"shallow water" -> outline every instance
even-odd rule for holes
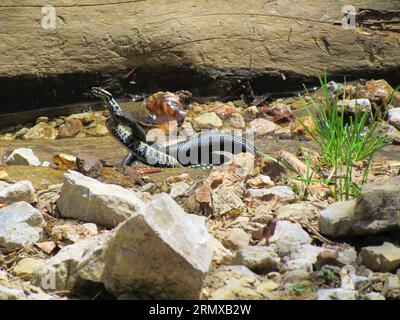
[[[76,156],[80,153],[90,154],[113,164],[119,163],[127,152],[123,147],[110,136],[106,137],[94,138],[78,138],[54,140],[30,140],[0,141],[0,153],[1,159],[8,152],[16,148],[23,147],[31,148],[41,161],[52,161],[53,156],[60,153],[64,153]],[[15,166],[8,166],[7,171],[10,182],[28,179],[32,181],[36,188],[43,189],[50,185],[62,182],[63,170],[41,167]],[[267,153],[274,153],[282,149],[291,152],[296,152],[298,146],[294,140],[281,140],[269,138],[257,138],[254,145],[262,152]],[[207,171],[202,169],[188,168],[179,168],[175,169],[162,169],[161,172],[151,174],[151,179],[156,182],[161,182],[170,176],[178,175],[182,173],[188,173],[194,180],[206,175]],[[393,160],[400,161],[400,146],[389,145],[377,155],[376,160],[382,161]],[[132,184],[136,178],[135,176],[121,178],[116,172],[108,173],[109,182],[112,183],[114,178],[120,184],[128,186]],[[306,141],[301,141],[304,146],[318,150],[318,149],[313,143]]]

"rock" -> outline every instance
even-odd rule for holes
[[[57,298],[51,295],[43,293],[34,293],[27,296],[27,300],[42,300],[40,301],[47,300],[58,300]]]
[[[0,191],[9,185],[10,184],[6,182],[1,180],[2,179],[6,179],[8,178],[8,174],[6,170],[4,168],[0,168]]]
[[[316,260],[315,265],[317,269],[321,269],[325,265],[342,267],[346,265],[356,265],[357,253],[354,248],[350,247],[346,247],[330,248],[330,247],[322,250],[318,255]]]
[[[356,300],[358,296],[358,294],[356,290],[350,290],[338,288],[334,288],[336,289],[320,289],[317,293],[317,300]]]
[[[366,184],[362,186],[360,194],[357,200],[357,204],[354,213],[354,220],[353,231],[355,235],[370,234],[374,234],[393,229],[399,228],[400,224],[399,214],[400,206],[400,176],[389,178],[382,182]]]
[[[318,255],[325,250],[323,247],[320,247],[309,244],[303,244],[305,245],[301,245],[301,251],[297,254],[292,255],[291,259],[305,259],[311,262],[312,266],[316,264]]]
[[[74,169],[76,169],[76,158],[75,156],[63,153],[61,153],[53,156],[53,163],[59,168],[63,170]]]
[[[258,108],[256,106],[252,106],[248,108],[246,108],[243,112],[243,116],[246,122],[247,121],[251,121],[255,119],[256,119],[258,112]]]
[[[227,119],[233,115],[233,114],[238,113],[238,111],[236,107],[230,103],[230,102],[226,104],[218,102],[215,102],[215,107],[211,108],[210,111],[215,112],[219,118],[224,119],[224,120]]]
[[[368,300],[386,300],[384,296],[381,294],[377,292],[370,292],[365,295],[365,299]]]
[[[230,229],[226,236],[222,241],[222,243],[226,248],[234,250],[240,249],[249,246],[250,240],[250,235],[241,229]]]
[[[36,124],[38,124],[42,122],[46,123],[49,122],[49,118],[46,116],[40,116],[42,117],[38,117],[36,120]]]
[[[28,140],[34,140],[38,139],[42,140],[46,139],[53,140],[58,136],[58,130],[54,128],[50,125],[49,124],[44,122],[41,122],[36,125],[28,130],[28,131],[23,137],[23,139]]]
[[[310,203],[300,202],[299,203],[289,204],[283,206],[279,208],[276,212],[276,218],[279,220],[293,220],[302,221],[310,223],[318,220],[320,213],[319,209]]]
[[[25,127],[23,128],[22,128],[15,133],[15,138],[20,138],[24,136],[29,130],[29,129]]]
[[[70,171],[64,175],[64,182],[57,205],[63,217],[71,218],[100,224],[106,226],[113,227],[133,215],[144,206],[143,201],[137,196],[135,192],[116,185],[102,183],[96,180],[74,171]]]
[[[400,131],[398,130],[394,127],[390,125],[383,125],[382,128],[385,131],[388,138],[391,143],[396,145],[400,145]]]
[[[41,242],[37,242],[36,245],[39,248],[44,252],[48,254],[49,254],[56,248],[56,244],[52,241],[45,241]]]
[[[225,122],[228,127],[230,128],[241,129],[245,128],[246,124],[244,119],[242,115],[239,113],[234,113],[230,116],[229,116]]]
[[[92,112],[84,112],[86,113],[73,114],[68,116],[65,120],[66,123],[71,120],[78,120],[85,125],[88,125],[94,121],[95,121],[96,117],[96,113]]]
[[[269,243],[272,244],[281,243],[279,244],[296,243],[301,245],[304,244],[310,244],[312,241],[311,237],[303,229],[298,223],[294,223],[287,221],[281,220],[276,222],[275,230],[273,236],[269,239]]]
[[[0,209],[0,246],[8,250],[13,250],[24,246],[30,243],[34,244],[39,240],[44,224],[45,223],[41,213],[26,202],[20,201]]]
[[[258,119],[252,120],[249,124],[249,130],[250,132],[255,134],[256,138],[257,137],[265,136],[271,134],[276,130],[277,130],[281,127],[280,126],[269,120],[261,118],[256,118]]]
[[[235,256],[232,251],[224,247],[224,245],[219,241],[213,237],[211,237],[211,243],[213,250],[213,257],[212,262],[214,265],[231,264],[235,258]]]
[[[9,165],[25,165],[40,166],[41,163],[30,148],[17,148],[19,149],[15,149],[5,160],[5,163]]]
[[[222,299],[226,299],[230,300],[235,299],[257,299],[261,298],[261,294],[256,291],[253,287],[260,284],[258,276],[246,267],[241,265],[239,266],[222,266],[210,272],[207,276],[205,283],[205,290],[210,291],[208,298],[213,300]]]
[[[239,282],[234,282],[225,286],[214,291],[211,296],[209,300],[253,300],[261,298],[260,294],[255,290]]]
[[[400,107],[398,108],[394,108],[389,110],[388,113],[388,123],[397,129],[400,130]]]
[[[379,246],[373,246],[361,248],[360,255],[364,265],[368,268],[374,271],[383,272],[394,272],[400,265],[400,247],[398,247],[386,241],[383,245]]]
[[[170,189],[171,187],[170,193],[169,193],[172,198],[176,198],[184,195],[189,191],[190,187],[190,185],[183,181],[179,182],[178,182],[171,184]]]
[[[210,113],[205,113],[193,119],[193,128],[196,130],[207,129],[211,129],[220,128],[223,124],[222,120],[219,118],[215,112],[208,112]]]
[[[77,170],[81,173],[88,176],[93,178],[97,178],[100,174],[103,166],[100,159],[94,156],[89,155],[85,154],[79,154],[76,158],[76,162]]]
[[[280,260],[278,256],[271,248],[264,246],[248,246],[239,250],[237,254],[237,262],[239,265],[243,265],[247,267],[251,270],[257,273],[266,273],[279,270],[280,264]]]
[[[278,102],[271,106],[266,106],[262,108],[261,112],[272,117],[274,122],[276,123],[280,123],[293,122],[294,120],[294,116],[290,107],[291,106],[284,104],[286,103]]]
[[[248,179],[246,182],[246,187],[249,188],[258,188],[273,187],[274,185],[274,183],[269,176],[260,174],[256,176],[256,177]]]
[[[381,79],[379,80],[371,80],[367,82],[366,87],[370,94],[376,98],[376,103],[379,105],[391,102],[395,107],[400,107],[400,93],[395,91],[391,86],[386,80]]]
[[[108,291],[114,294],[132,291],[142,292],[155,298],[176,299],[195,299],[199,298],[204,279],[210,267],[213,253],[211,238],[205,225],[205,218],[199,216],[186,214],[172,198],[166,194],[160,194],[149,203],[136,215],[132,217],[119,226],[109,243],[104,256],[106,268],[103,277],[103,281]]]
[[[0,284],[0,301],[3,300],[25,300],[26,297],[23,291],[24,290],[9,288]]]
[[[189,137],[193,136],[196,132],[195,132],[191,123],[187,121],[181,125],[181,129],[179,133],[179,136],[184,136]]]
[[[73,243],[79,242],[79,241],[90,238],[94,236],[98,235],[97,225],[88,223],[82,225],[74,223],[70,221],[61,221],[58,222],[48,230],[49,237],[56,242],[69,241]]]
[[[33,258],[29,258],[29,257],[21,260],[17,263],[13,270],[13,273],[17,276],[25,280],[30,280],[31,277],[35,270],[39,268],[43,265],[44,261],[43,259]]]
[[[213,214],[217,216],[237,216],[241,214],[245,209],[245,205],[242,200],[235,186],[227,186],[223,184],[217,188],[212,192],[211,197],[212,195],[212,200]]]
[[[262,294],[260,295],[265,295],[269,292],[273,291],[279,288],[281,286],[275,282],[270,280],[266,280],[259,284],[256,289],[257,293]]]
[[[6,204],[10,204],[15,202],[24,201],[30,203],[35,202],[35,189],[30,181],[21,181],[16,183],[8,185],[8,186],[0,190],[0,203]]]
[[[71,119],[66,118],[65,123],[61,125],[58,129],[58,134],[60,138],[68,138],[76,136],[83,128],[83,125],[81,121],[75,118],[69,118]]]
[[[86,284],[85,280],[93,282],[100,282],[104,267],[103,257],[102,253],[110,236],[109,233],[89,239],[81,241],[72,245],[67,246],[62,249],[54,256],[49,259],[40,267],[36,269],[32,277],[32,284],[38,286],[47,291],[62,291],[66,290],[76,292]]]
[[[298,259],[289,261],[285,264],[286,268],[286,270],[285,279],[287,283],[294,283],[302,281],[308,279],[308,278],[313,271],[313,269],[312,265],[310,261],[305,259]]]
[[[86,127],[85,132],[88,136],[95,137],[101,137],[109,135],[109,132],[105,124],[103,123],[96,123],[96,124],[89,128],[87,128]],[[91,123],[94,124],[95,122]]]
[[[246,196],[251,197],[262,198],[267,197],[273,195],[278,197],[285,201],[289,202],[294,201],[297,199],[296,194],[294,193],[292,188],[287,186],[276,186],[271,188],[255,189],[247,189],[246,194]]]
[[[384,283],[383,290],[382,288],[382,293],[386,299],[394,299],[399,300],[400,298],[400,276],[398,275],[392,275],[388,277],[387,277]]]
[[[356,204],[356,200],[350,200],[346,201],[335,202],[326,209],[322,211],[318,222],[320,231],[325,235],[332,237],[339,237],[347,235],[352,234],[353,220],[354,212]]]
[[[339,101],[338,106],[340,107],[344,105],[345,111],[347,113],[351,114],[355,114],[358,109],[361,112],[372,112],[372,108],[369,99],[365,99],[360,99],[344,100]]]

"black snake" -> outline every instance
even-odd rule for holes
[[[189,139],[166,147],[156,144],[149,145],[146,141],[146,133],[133,117],[125,113],[108,91],[98,87],[93,87],[92,90],[93,95],[103,100],[109,110],[111,116],[106,121],[107,128],[112,134],[129,152],[122,162],[123,165],[132,165],[134,161],[138,160],[146,164],[153,166],[161,167],[206,166],[224,163],[229,158],[222,154],[217,154],[214,152],[228,152],[232,154],[237,154],[243,152],[249,152],[253,154],[258,154],[255,148],[243,138],[228,134],[216,133],[200,133],[195,135]]]

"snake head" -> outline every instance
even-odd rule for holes
[[[100,87],[92,87],[91,92],[93,95],[101,99],[106,102],[107,102],[114,98],[113,97],[112,94],[105,90]]]

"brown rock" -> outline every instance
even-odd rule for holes
[[[82,122],[80,120],[72,118],[73,119],[66,119],[65,124],[61,125],[58,130],[60,139],[61,138],[75,137],[83,128]]]
[[[79,172],[90,177],[95,178],[99,176],[101,172],[102,166],[100,159],[94,156],[89,155],[85,154],[79,154],[76,159],[76,163],[77,169]]]

